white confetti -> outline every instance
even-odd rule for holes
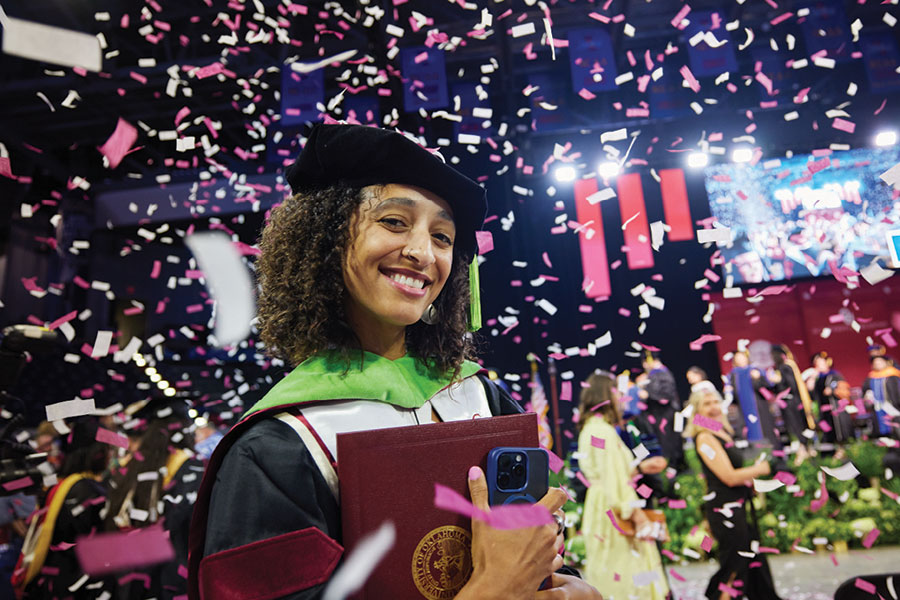
[[[80,67],[90,71],[99,72],[102,67],[102,56],[99,40],[93,35],[67,29],[42,24],[11,17],[7,17],[3,23],[4,27],[2,49],[4,53],[29,59],[48,62],[59,65],[71,67]]]
[[[858,469],[849,461],[837,468],[821,467],[821,470],[827,474],[841,481],[846,481],[855,478],[859,473]]]
[[[732,239],[732,233],[730,228],[722,227],[723,228],[702,229],[696,230],[698,242],[702,244],[715,242],[720,244],[723,243],[729,243]]]
[[[343,600],[357,591],[361,588],[379,563],[394,545],[396,538],[396,531],[392,522],[385,522],[378,530],[364,537],[331,578],[323,593],[323,600]]]
[[[95,408],[95,402],[93,398],[89,399],[83,399],[77,398],[72,400],[52,404],[45,407],[46,413],[46,420],[52,422],[94,413]]]
[[[226,234],[219,232],[204,232],[185,237],[185,244],[190,248],[203,272],[206,282],[215,301],[215,321],[214,336],[218,345],[223,346],[244,340],[250,334],[250,324],[255,314],[255,303],[252,280],[239,252]]]
[[[785,484],[781,481],[774,479],[769,480],[753,479],[753,484],[754,490],[760,493],[767,493],[784,486]]]

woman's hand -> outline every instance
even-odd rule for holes
[[[601,594],[592,586],[580,578],[573,576],[554,573],[551,580],[551,588],[542,591],[538,591],[534,596],[535,600],[602,600]]]
[[[473,573],[471,579],[455,598],[459,600],[465,599],[482,600],[532,598],[542,582],[563,565],[563,558],[559,553],[563,538],[557,531],[557,523],[511,530],[494,529],[479,519],[472,519],[472,551]],[[483,472],[474,466],[469,473],[469,488],[473,505],[480,510],[489,512],[487,485]],[[552,514],[559,510],[566,502],[568,496],[560,489],[552,487],[539,502]]]
[[[658,474],[665,470],[667,466],[667,460],[661,456],[653,456],[644,460],[639,463],[639,471],[640,473],[649,475]]]

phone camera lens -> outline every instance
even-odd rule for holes
[[[510,476],[506,473],[502,473],[498,475],[497,482],[499,488],[504,489],[509,487],[510,480]]]
[[[510,466],[511,458],[510,454],[502,454],[498,460],[498,464],[499,468],[505,470]]]
[[[525,473],[524,465],[520,464],[515,464],[512,468],[511,470],[513,475],[517,476],[521,476]]]

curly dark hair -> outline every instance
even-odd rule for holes
[[[347,321],[344,305],[345,293],[343,265],[352,236],[351,218],[368,195],[363,188],[338,183],[327,187],[305,190],[290,197],[273,209],[260,237],[257,271],[260,287],[258,306],[258,328],[267,352],[295,366],[314,355],[329,350],[336,350],[348,371],[355,356],[362,362],[363,354],[360,342]],[[439,316],[436,325],[428,325],[420,321],[406,328],[407,349],[431,375],[458,378],[462,361],[474,357],[474,343],[467,331],[467,308],[469,300],[467,260],[455,250],[447,283],[433,304]]]

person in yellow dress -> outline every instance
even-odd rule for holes
[[[655,541],[651,536],[650,522],[640,507],[641,499],[631,484],[636,468],[635,457],[622,440],[616,429],[621,420],[621,408],[613,377],[608,373],[596,372],[587,379],[588,386],[581,390],[578,449],[580,470],[589,483],[584,508],[582,528],[586,546],[586,567],[583,573],[587,582],[601,590],[606,600],[662,600],[668,596],[669,590]],[[636,535],[631,537],[623,535],[612,522],[609,510],[617,521],[632,521]]]

